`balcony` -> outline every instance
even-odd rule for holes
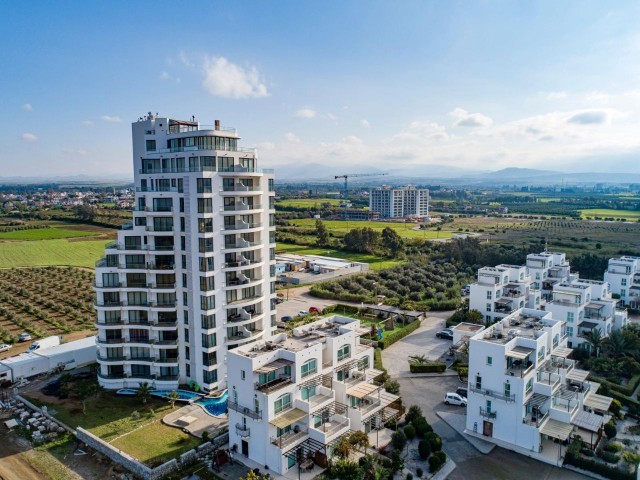
[[[549,416],[549,411],[544,413],[538,412],[532,413],[523,418],[523,423],[540,428],[544,422]]]
[[[122,344],[126,342],[126,340],[122,337],[112,337],[110,338],[103,339],[99,338],[97,340],[97,344],[110,345],[118,344]]]
[[[487,389],[478,388],[474,386],[470,386],[470,391],[486,396],[487,396],[508,402],[515,402],[515,394],[512,395],[498,392],[493,390]]]
[[[227,262],[222,267],[226,269],[236,268],[240,268],[250,266],[256,266],[263,262],[261,258],[253,259],[248,259],[244,257],[235,257],[238,259],[233,261]]]
[[[480,407],[479,409],[480,415],[481,416],[485,418],[491,419],[495,419],[497,416],[497,412]]]
[[[255,389],[263,393],[268,394],[272,393],[292,383],[291,376],[289,375],[281,375],[275,379],[261,384],[256,382]]]
[[[248,407],[243,406],[238,403],[228,400],[227,403],[228,408],[237,412],[245,416],[247,416],[255,420],[262,420],[262,410],[255,411],[255,409],[251,409]]]
[[[236,429],[236,434],[241,437],[246,438],[250,436],[250,428],[245,425],[243,425],[239,423],[237,423],[235,427]]]
[[[237,182],[232,185],[224,185],[222,191],[224,193],[236,193],[234,192],[243,193],[261,193],[263,187],[257,186],[246,186],[241,183]]]
[[[231,205],[223,205],[223,212],[236,212],[252,210],[258,210],[262,208],[261,204],[246,204],[243,202],[237,202]]]
[[[310,432],[312,433],[312,437],[320,437],[317,439],[323,443],[327,443],[333,439],[337,435],[346,432],[350,427],[350,422],[348,418],[341,415],[335,415],[330,417],[328,421],[316,427],[310,427]]]
[[[284,434],[279,437],[271,437],[271,443],[277,446],[281,449],[286,447],[307,436],[309,432],[308,429],[301,429],[297,432],[291,431]]]
[[[117,356],[105,357],[101,355],[97,355],[97,360],[103,363],[120,363],[126,360],[128,358],[125,356]]]
[[[223,231],[229,233],[235,231],[239,231],[251,229],[255,229],[262,228],[262,223],[256,222],[249,223],[241,221],[234,224],[225,224],[222,228]]]

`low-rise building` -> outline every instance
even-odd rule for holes
[[[302,463],[313,462],[324,467],[332,454],[333,448],[342,436],[353,430],[368,432],[381,427],[388,419],[399,416],[399,397],[388,393],[372,380],[383,373],[373,368],[373,347],[360,345],[360,336],[370,330],[361,326],[359,320],[338,316],[332,316],[294,329],[292,335],[280,334],[268,342],[238,347],[228,353],[229,423],[229,446],[243,456],[281,475]]]
[[[609,259],[608,267],[604,274],[604,280],[610,284],[611,288],[611,292],[618,295],[623,305],[627,305],[633,308],[640,308],[640,257],[623,256],[623,257]]]
[[[276,257],[276,273],[279,282],[295,284],[314,283],[331,279],[350,274],[363,272],[369,270],[369,264],[344,259],[322,256],[313,255],[279,254]]]

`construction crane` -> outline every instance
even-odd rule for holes
[[[354,174],[336,175],[335,178],[336,179],[344,178],[344,191],[343,195],[344,199],[344,219],[348,221],[348,177],[352,177],[381,176],[388,175],[387,173],[372,173],[368,174]]]

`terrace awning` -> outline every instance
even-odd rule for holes
[[[513,301],[512,299],[508,299],[500,298],[501,299],[497,299],[495,303],[500,304],[507,305],[512,303]]]
[[[260,367],[255,370],[256,373],[268,373],[293,364],[293,362],[285,359],[278,359],[274,361],[266,364]]]
[[[365,377],[367,381],[368,381],[372,380],[381,375],[385,372],[372,368],[370,368],[365,370]]]
[[[559,348],[554,349],[551,354],[553,356],[564,358],[566,358],[572,353],[573,349],[571,348],[561,347],[557,347]]]
[[[362,398],[375,392],[382,387],[367,383],[361,383],[347,390],[347,395],[358,398]]]
[[[522,360],[526,359],[529,355],[535,351],[534,349],[526,347],[517,346],[505,354],[505,356],[517,359]]]
[[[598,432],[602,426],[604,422],[605,418],[603,416],[593,413],[585,411],[579,411],[572,423],[572,424],[580,428],[593,432]]]
[[[585,321],[583,321],[577,326],[588,329],[593,329],[593,328],[598,326],[598,324],[593,322]]]
[[[540,433],[559,440],[564,441],[568,439],[573,430],[573,425],[566,423],[561,422],[554,419],[549,419],[541,429]]]
[[[588,371],[583,370],[575,368],[568,373],[567,374],[565,378],[576,382],[584,382],[587,378],[590,372]]]
[[[592,394],[587,397],[584,402],[584,406],[600,411],[608,411],[613,399],[609,397],[597,394]]]
[[[285,413],[273,419],[269,423],[279,428],[284,428],[290,425],[295,422],[307,417],[309,414],[297,408],[293,408]]]
[[[604,308],[604,305],[599,304],[595,303],[588,303],[586,306],[586,308],[588,308],[596,310],[600,310]]]

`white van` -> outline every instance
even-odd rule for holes
[[[467,406],[467,399],[463,397],[456,393],[449,392],[445,394],[444,401],[445,404],[450,405]]]
[[[60,336],[51,336],[33,342],[27,351],[32,352],[44,349],[51,347],[60,345]]]

